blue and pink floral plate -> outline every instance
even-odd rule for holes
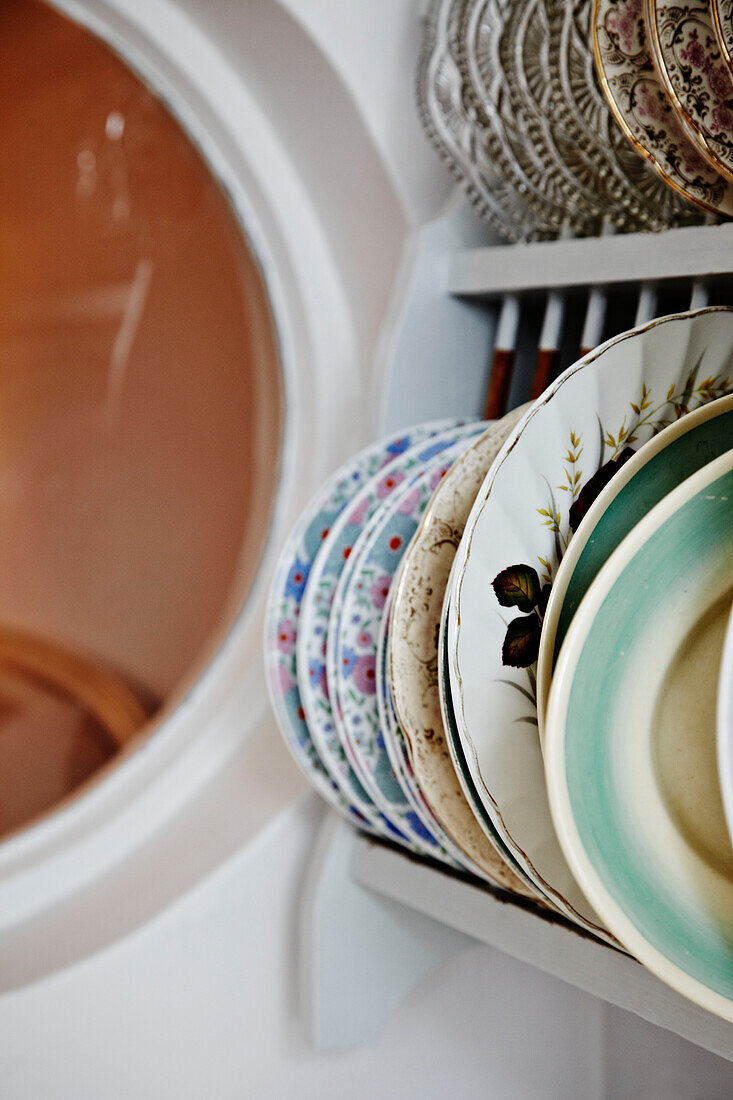
[[[380,507],[366,526],[338,588],[328,634],[327,661],[328,680],[340,734],[348,760],[375,803],[399,829],[419,842],[440,843],[440,854],[466,867],[465,857],[435,821],[426,815],[424,806],[404,780],[404,769],[395,769],[387,746],[392,730],[380,720],[378,689],[379,685],[378,649],[390,586],[436,486],[453,463],[485,428],[484,424],[458,430],[456,441],[427,463]],[[360,666],[369,669],[369,676],[359,675]]]
[[[415,445],[446,426],[448,421],[414,428],[370,446],[345,463],[326,483],[307,505],[286,542],[280,555],[271,584],[266,617],[264,649],[268,684],[272,706],[285,741],[296,762],[315,788],[330,804],[365,828],[374,827],[359,806],[360,800],[347,798],[326,769],[311,737],[298,683],[296,650],[303,600],[313,564],[332,528],[347,506],[373,476]],[[361,803],[371,815],[373,808],[365,795]]]

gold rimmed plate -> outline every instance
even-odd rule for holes
[[[733,216],[733,186],[716,171],[692,141],[675,111],[653,62],[644,9],[644,0],[595,0],[592,24],[594,56],[602,87],[611,108],[623,131],[639,153],[648,159],[659,174],[669,185],[699,207],[718,215]]]
[[[729,68],[733,71],[733,0],[711,0],[711,9],[718,41]]]
[[[714,168],[729,180],[733,180],[733,77],[723,54],[715,31],[713,15],[708,0],[680,4],[675,0],[645,0],[645,12],[654,61],[665,88],[690,137]]]

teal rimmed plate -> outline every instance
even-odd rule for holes
[[[718,670],[733,589],[733,451],[728,451],[674,489],[631,531],[595,578],[567,632],[551,687],[546,724],[545,762],[551,814],[563,852],[583,892],[608,928],[624,946],[661,979],[698,1004],[733,1023],[733,852],[726,828],[717,776],[715,744],[715,704]]]

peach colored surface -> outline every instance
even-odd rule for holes
[[[172,691],[210,649],[251,583],[265,537],[277,474],[281,417],[280,372],[270,311],[260,275],[228,204],[198,154],[166,109],[109,50],[89,34],[35,0],[5,0],[0,9],[0,119],[0,622],[29,629],[96,655],[160,700]],[[45,703],[37,711],[46,728],[45,755],[56,733],[69,744],[67,756],[88,759],[89,765],[65,768],[72,786],[100,755],[82,753],[59,712],[57,723]],[[0,794],[16,773],[7,767],[0,705]],[[46,784],[51,801],[64,784]],[[23,771],[30,778],[35,767],[27,759]]]

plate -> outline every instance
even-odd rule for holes
[[[714,20],[715,28],[719,43],[729,67],[733,72],[733,0],[711,0],[711,9]]]
[[[418,67],[417,86],[418,110],[427,136],[453,174],[463,183],[470,201],[496,232],[509,241],[531,240],[555,234],[552,226],[541,224],[518,190],[505,178],[490,150],[477,137],[478,125],[475,108],[466,103],[466,81],[458,66],[455,26],[460,13],[460,4],[454,0],[435,0],[427,16]]]
[[[702,406],[664,429],[627,459],[592,503],[587,496],[583,503],[587,510],[572,538],[555,577],[543,620],[537,671],[539,735],[543,737],[545,711],[553,671],[561,645],[574,615],[590,584],[612,552],[636,524],[670,491],[703,466],[727,451],[733,441],[733,394]]]
[[[550,67],[552,94],[547,103],[553,126],[562,130],[566,140],[585,150],[585,159],[577,161],[580,167],[590,161],[594,184],[602,195],[607,194],[611,204],[619,202],[625,212],[624,225],[633,228],[635,220],[649,228],[658,229],[671,225],[689,224],[702,221],[703,215],[663,181],[645,158],[639,156],[617,124],[600,87],[593,59],[591,28],[593,0],[547,0],[550,31],[549,50],[554,62]]]
[[[326,641],[336,587],[354,546],[368,520],[382,501],[414,471],[450,442],[463,422],[445,420],[421,426],[407,434],[411,447],[395,451],[388,464],[380,463],[377,474],[368,479],[363,478],[358,491],[330,524],[311,565],[301,607],[296,646],[296,668],[298,689],[308,729],[320,760],[345,799],[359,809],[368,819],[379,822],[380,818],[372,802],[349,764],[340,741],[330,698],[326,672]],[[447,431],[449,435],[436,443],[436,438]],[[402,436],[396,447],[402,448]]]
[[[645,0],[645,15],[650,34],[655,63],[668,93],[690,136],[713,166],[729,180],[733,179],[733,76],[721,51],[709,2],[688,1],[683,5],[674,0]]]
[[[648,40],[643,0],[596,0],[592,23],[594,56],[602,88],[619,125],[638,152],[647,158],[662,178],[679,193],[700,207],[716,214],[733,215],[733,188],[708,162],[689,137],[675,111],[652,61],[651,45]]]
[[[391,691],[398,727],[408,746],[415,780],[435,817],[461,850],[491,879],[516,891],[520,884],[483,831],[461,789],[445,738],[438,685],[438,636],[444,597],[451,566],[471,507],[487,471],[511,431],[526,410],[526,405],[493,425],[455,463],[437,487],[395,577],[389,641]]]
[[[450,609],[450,587],[446,592],[438,642],[438,681],[442,723],[454,768],[466,801],[491,844],[524,887],[523,893],[551,907],[545,897],[530,881],[502,841],[484,807],[470,773],[458,733],[452,698],[448,665],[448,651],[447,622]]]
[[[496,830],[530,879],[561,911],[593,928],[597,924],[557,845],[549,813],[537,724],[535,663],[539,646],[540,620],[558,567],[570,539],[579,499],[616,469],[626,447],[639,447],[684,411],[705,403],[733,389],[733,311],[712,308],[660,319],[612,339],[566,370],[523,417],[490,469],[471,512],[451,573],[451,611],[448,624],[451,686],[458,730],[473,781]]]
[[[377,683],[376,692],[380,727],[382,731],[388,756],[399,783],[418,816],[430,833],[437,838],[442,832],[439,822],[434,818],[420,789],[416,783],[405,740],[394,716],[394,707],[389,688],[388,653],[387,642],[391,609],[391,590],[382,617],[377,654]]]
[[[328,630],[326,667],[329,692],[340,742],[350,765],[374,803],[399,830],[423,845],[425,831],[405,790],[400,785],[388,755],[378,714],[376,657],[383,613],[394,574],[437,483],[473,438],[484,430],[484,425],[476,422],[435,438],[433,449],[443,440],[445,447],[429,459],[374,509],[341,575],[334,598]]]
[[[270,587],[266,615],[264,652],[270,700],[282,735],[296,763],[322,797],[341,812],[356,819],[363,828],[369,822],[355,809],[332,779],[319,756],[309,730],[297,680],[296,645],[304,594],[314,560],[333,524],[356,494],[375,473],[428,434],[445,426],[442,421],[439,426],[418,427],[374,444],[358,454],[336,471],[306,506],[285,543],[278,560]]]
[[[729,619],[719,677],[717,711],[717,748],[719,777],[729,834],[733,838],[733,612]]]
[[[509,0],[462,0],[456,33],[458,41],[457,58],[464,80],[464,94],[469,105],[476,113],[475,139],[495,162],[504,176],[522,196],[541,224],[550,227],[556,235],[568,227],[581,234],[594,233],[599,227],[598,210],[588,210],[582,201],[569,202],[567,195],[568,174],[553,161],[551,172],[536,139],[537,135],[531,132],[525,106],[514,93],[517,83],[512,39],[530,5]]]
[[[733,451],[728,451],[671,492],[627,536],[593,582],[567,633],[550,693],[546,734],[547,782],[554,823],[565,855],[589,900],[617,939],[658,977],[701,1006],[733,1023],[733,855],[718,787],[715,746],[715,702],[717,673],[733,589]]]

